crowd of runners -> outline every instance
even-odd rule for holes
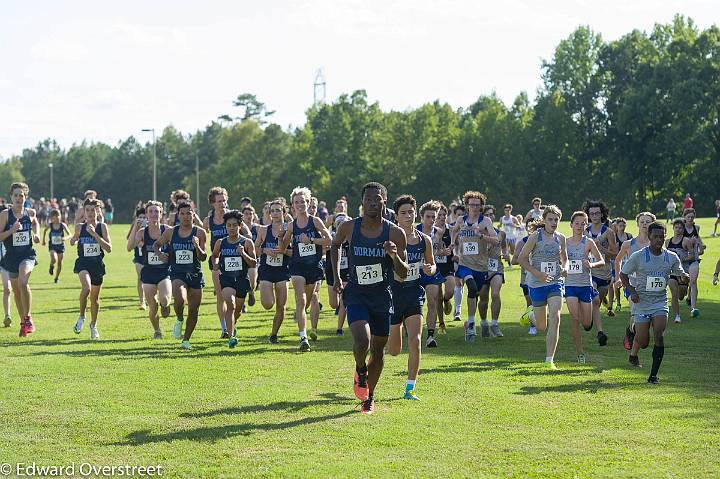
[[[175,314],[172,336],[189,351],[205,287],[204,261],[212,281],[220,337],[232,348],[238,346],[236,323],[259,296],[262,309],[275,311],[267,341],[279,343],[291,283],[294,296],[294,318],[300,351],[310,352],[318,338],[321,285],[326,282],[329,305],[337,314],[336,335],[344,335],[346,321],[352,335],[355,363],[354,392],[362,402],[362,413],[374,412],[374,392],[383,368],[385,353],[399,355],[404,337],[408,343],[408,377],[403,398],[417,401],[416,387],[422,348],[442,347],[437,336],[446,331],[446,321],[464,321],[465,341],[493,337],[504,337],[500,324],[505,271],[520,267],[520,285],[527,307],[520,319],[530,335],[546,332],[545,367],[554,370],[563,298],[571,320],[572,337],[579,363],[588,362],[581,331],[593,331],[600,347],[609,344],[602,323],[603,312],[611,318],[622,307],[624,295],[632,315],[623,340],[632,366],[640,366],[639,350],[647,347],[653,334],[652,364],[647,382],[656,383],[664,352],[663,335],[671,309],[674,323],[682,322],[681,304],[686,300],[692,317],[699,316],[697,279],[704,247],[692,208],[686,208],[680,217],[672,220],[672,232],[650,212],[639,212],[634,219],[611,218],[606,204],[590,199],[569,216],[572,233],[567,236],[556,231],[564,213],[536,197],[526,215],[515,215],[511,204],[504,204],[500,213],[479,191],[469,191],[449,207],[434,199],[419,205],[412,195],[400,195],[390,204],[385,186],[371,181],[358,194],[361,204],[357,218],[351,216],[345,196],[337,201],[332,213],[305,187],[294,188],[287,202],[282,196],[266,202],[257,212],[249,198],[242,198],[238,209],[230,209],[227,191],[219,185],[208,190],[209,211],[197,208],[186,191],[174,191],[167,208],[158,200],[139,204],[126,238],[126,249],[133,252],[139,308],[146,310],[155,340],[163,337],[160,319]],[[0,213],[0,271],[3,282],[4,327],[11,327],[10,294],[18,308],[21,338],[35,331],[29,278],[38,260],[34,244],[48,245],[50,275],[59,282],[66,242],[78,250],[73,270],[80,282],[79,315],[73,329],[77,335],[83,330],[90,301],[89,330],[91,339],[99,339],[98,318],[105,267],[103,257],[113,251],[108,225],[113,217],[94,191],[87,191],[81,206],[70,216],[60,208],[50,209],[45,219],[27,205],[28,185],[15,182],[10,191],[11,202]],[[628,221],[635,221],[639,232],[635,238],[625,230]],[[713,282],[717,285],[719,260]]]

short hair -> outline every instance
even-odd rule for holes
[[[243,222],[242,221],[242,215],[240,211],[236,210],[230,210],[223,215],[223,220],[226,225],[229,219],[234,219],[239,223]]]
[[[399,209],[402,205],[409,204],[414,208],[416,208],[416,202],[415,198],[411,195],[400,195],[393,203],[393,210],[397,213]]]
[[[23,182],[13,182],[10,188],[10,194],[12,195],[13,191],[18,188],[22,190],[26,197],[29,193],[29,188],[27,184]]]
[[[291,204],[295,196],[300,195],[304,197],[309,201],[312,196],[311,190],[309,188],[305,187],[297,186],[292,191],[290,197]]]
[[[146,207],[137,207],[135,211],[135,217],[137,217],[142,214],[146,214]],[[86,200],[86,204],[87,202],[89,200]]]
[[[637,214],[635,219],[637,223],[638,221],[639,223],[639,218],[643,216],[647,216],[650,217],[652,222],[653,222],[656,220],[656,216],[652,213],[647,211],[645,211]]]
[[[604,223],[606,222],[608,218],[609,210],[607,206],[603,201],[599,200],[592,200],[588,199],[584,202],[582,210],[589,216],[589,208],[600,208],[601,216],[601,222]]]
[[[483,194],[477,191],[466,191],[463,196],[463,202],[466,206],[467,205],[470,199],[480,199],[482,203],[482,205],[485,205],[486,201],[486,196]]]
[[[50,217],[61,217],[60,212],[58,209],[54,209],[50,211],[49,216]]]
[[[224,188],[219,186],[215,186],[211,188],[210,187],[208,194],[208,200],[210,204],[213,204],[217,195],[224,195],[226,198],[228,195],[227,190]]]
[[[254,215],[255,211],[255,210],[253,206],[250,205],[244,206],[240,212],[244,214],[246,210],[248,210],[252,212]]]
[[[586,212],[584,211],[575,211],[572,215],[570,221],[571,225],[573,223],[575,218],[578,217],[583,217],[586,223],[588,220],[588,216]]]
[[[83,204],[83,207],[88,206],[92,206],[96,208],[102,208],[104,205],[102,201],[95,198],[86,198]]]
[[[554,214],[558,216],[558,218],[562,218],[562,213],[560,208],[556,205],[549,205],[544,208],[542,216],[543,220],[547,217],[548,214]]]
[[[673,227],[677,225],[682,225],[684,228],[685,224],[684,219],[682,218],[675,218],[673,221]]]
[[[455,214],[456,215],[458,210],[462,210],[464,213],[466,210],[466,209],[464,205],[458,204],[453,207],[453,214]]]
[[[531,202],[531,204],[533,204],[537,202],[538,203],[542,204],[542,201],[540,197],[535,197]]]
[[[648,227],[648,236],[650,236],[653,230],[662,230],[664,233],[666,230],[665,225],[662,223],[657,221],[653,221]]]
[[[191,212],[192,210],[192,204],[188,201],[181,201],[177,203],[177,208],[178,214],[180,210],[184,208],[190,209]]]
[[[420,208],[420,216],[422,217],[426,211],[432,211],[436,212],[440,209],[441,205],[442,204],[438,201],[434,200],[430,200],[422,205]]]
[[[492,210],[494,215],[496,213],[496,209],[495,209],[494,205],[485,205],[483,208],[483,214],[486,215],[488,210]]]
[[[378,182],[368,182],[362,187],[361,194],[361,198],[364,197],[365,192],[369,189],[378,189],[383,200],[387,201],[387,188]]]
[[[84,194],[84,198],[86,199],[90,197],[92,198],[96,198],[97,196],[97,192],[94,190],[86,190]]]
[[[691,213],[696,215],[696,210],[693,208],[687,208],[683,210],[683,212],[682,216],[686,216],[686,215]]]
[[[438,211],[443,211],[447,214],[448,213],[448,209],[446,205],[442,202],[440,201],[438,201]]]
[[[164,207],[162,203],[158,201],[154,200],[150,200],[145,203],[145,213],[151,206],[155,206],[157,207],[162,211]]]
[[[252,199],[250,197],[244,196],[246,197],[242,197],[240,201],[241,203],[245,202],[252,203]]]
[[[508,203],[504,205],[503,209],[508,209],[512,210],[513,209],[513,205]]]
[[[284,201],[284,199],[276,199],[269,202],[269,210],[271,209],[273,205],[278,205],[280,206],[282,210],[282,214],[285,215],[287,211],[287,207]]]
[[[317,206],[319,203],[318,198],[313,196],[310,199],[310,203],[315,202]]]
[[[171,197],[172,201],[177,203],[178,202],[182,200],[188,200],[188,202],[190,198],[189,193],[184,190],[180,189],[174,191],[171,195]]]

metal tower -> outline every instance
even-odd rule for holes
[[[324,74],[322,68],[317,70],[314,81],[313,86],[313,98],[314,104],[325,103],[326,97],[326,82]]]

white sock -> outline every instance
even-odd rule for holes
[[[469,315],[468,318],[468,324],[473,324],[474,326],[475,320],[475,316],[473,315]]]
[[[545,358],[545,362],[554,362],[554,358],[551,356]]]
[[[407,380],[407,385],[409,389],[410,389],[414,388],[416,381],[417,380]]]
[[[225,319],[223,318],[224,319],[220,319],[220,323],[222,331],[227,331],[227,328]]]
[[[487,319],[481,319],[481,324],[484,326],[488,326],[488,322]]]
[[[300,330],[299,333],[298,333],[301,340],[305,338],[306,338],[306,330],[304,329],[302,330]]]
[[[494,326],[498,326],[498,319],[492,319],[492,325]]]
[[[455,311],[456,313],[460,313],[463,296],[463,287],[461,286],[455,286],[454,291],[454,295]]]

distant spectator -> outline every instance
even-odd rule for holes
[[[685,209],[692,208],[694,203],[692,197],[691,199],[690,193],[687,193],[684,200],[683,209]]]
[[[106,202],[105,203],[105,211],[104,215],[105,221],[106,224],[111,225],[113,221],[114,209],[114,207],[112,203],[111,198],[107,198]]]
[[[318,205],[318,209],[317,213],[321,220],[324,222],[326,221],[329,215],[329,214],[326,203],[324,201],[320,201]]]
[[[673,198],[670,198],[669,202],[668,202],[666,207],[667,211],[667,218],[666,223],[671,222],[673,221],[675,212],[676,210],[676,205]]]

